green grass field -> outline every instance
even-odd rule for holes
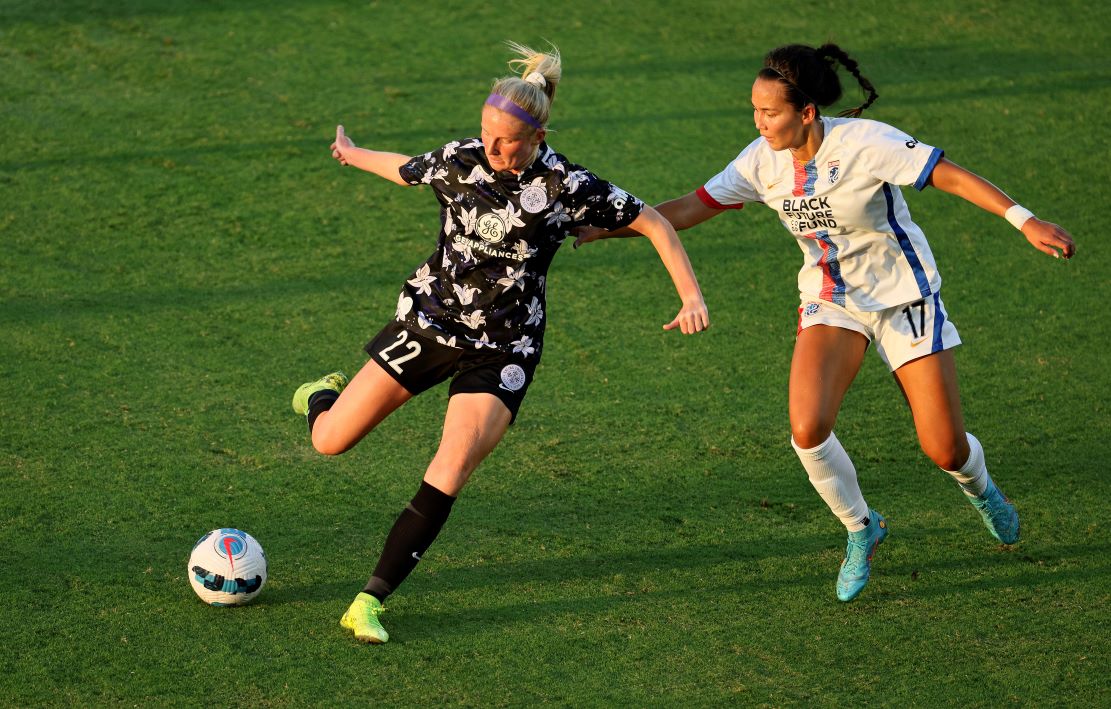
[[[1106,705],[1111,699],[1111,567],[1109,494],[1108,243],[1098,215],[1106,209],[1107,107],[1111,101],[1111,10],[1103,3],[1000,1],[750,3],[586,2],[535,4],[171,0],[0,0],[0,699],[0,705],[351,706],[356,704],[498,706]],[[715,324],[698,338],[660,332],[678,306],[672,286],[646,240],[613,241],[562,251],[551,271],[546,355],[517,424],[468,486],[440,538],[388,608],[389,645],[362,647],[337,622],[369,574],[387,529],[413,493],[438,440],[446,389],[414,399],[347,456],[317,456],[288,401],[295,386],[326,371],[361,367],[363,343],[392,316],[402,279],[432,251],[438,221],[433,197],[336,165],[327,151],[338,122],[359,145],[416,154],[478,131],[478,109],[508,56],[503,39],[559,45],[566,69],[554,110],[552,146],[653,203],[697,188],[754,138],[748,90],[763,53],[780,43],[837,41],[856,57],[881,94],[869,117],[893,123],[990,179],[1077,238],[1079,255],[1069,264],[1040,255],[1009,225],[945,194],[907,191],[912,212],[929,236],[945,281],[945,302],[966,343],[957,352],[967,424],[984,444],[992,474],[1021,509],[1024,540],[1011,548],[995,544],[954,484],[919,452],[909,413],[879,358],[870,354],[836,425],[870,501],[892,525],[865,594],[847,606],[832,595],[845,535],[811,487],[789,444],[786,383],[795,325],[797,248],[767,208],[726,215],[683,235]],[[271,561],[268,585],[253,606],[219,610],[198,602],[184,573],[195,538],[218,526],[240,526],[261,540]]]

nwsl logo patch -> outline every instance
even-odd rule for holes
[[[836,183],[840,176],[839,161],[834,160],[827,163],[828,176],[828,180],[830,184]]]
[[[509,364],[502,369],[500,374],[501,382],[500,388],[513,392],[520,390],[526,384],[526,375],[522,367],[516,364]]]

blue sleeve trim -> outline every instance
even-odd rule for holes
[[[934,148],[927,162],[919,176],[917,181],[913,185],[916,190],[921,191],[928,185],[929,178],[937,163],[944,155],[944,151],[938,148]]]

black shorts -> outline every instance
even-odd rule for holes
[[[434,338],[395,320],[387,325],[365,347],[365,352],[411,394],[416,395],[450,378],[449,397],[461,393],[488,393],[498,397],[510,411],[514,420],[534,375],[535,368],[539,361],[539,356],[525,357],[490,348],[475,349],[454,347],[438,342]]]

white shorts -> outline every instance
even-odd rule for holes
[[[803,296],[799,310],[798,332],[813,325],[826,325],[859,332],[868,338],[892,372],[907,363],[926,355],[949,349],[962,343],[955,327],[948,317],[938,292],[921,300],[878,311],[854,312],[832,303]]]

